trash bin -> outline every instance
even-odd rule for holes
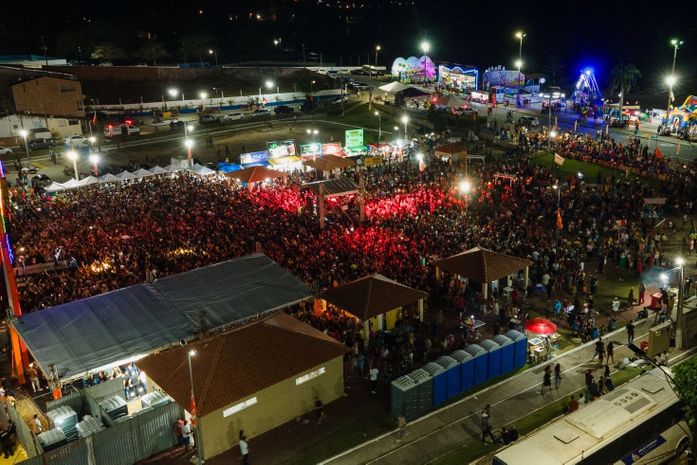
[[[467,391],[473,387],[474,383],[474,364],[473,357],[468,353],[463,350],[455,350],[450,356],[460,363],[461,377],[461,384],[460,388],[461,392]]]
[[[461,374],[460,365],[455,359],[449,356],[441,356],[436,361],[436,363],[443,367],[446,371],[447,383],[447,399],[449,399],[461,393],[461,382],[460,378]]]

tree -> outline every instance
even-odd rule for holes
[[[684,404],[685,415],[692,432],[691,450],[693,458],[697,452],[695,445],[695,440],[697,440],[697,419],[696,415],[697,409],[697,357],[694,356],[686,361],[673,367],[673,378],[677,387],[676,391]]]
[[[165,47],[163,43],[153,40],[148,40],[142,45],[136,53],[136,56],[148,60],[152,61],[152,65],[157,65],[157,61],[161,59],[169,56],[169,53]]]
[[[611,72],[612,80],[612,92],[620,91],[619,113],[620,121],[622,120],[622,115],[623,103],[627,95],[635,86],[641,74],[637,67],[630,63],[621,63],[612,68]]]
[[[181,51],[183,52],[185,63],[188,55],[189,56],[193,55],[199,57],[199,62],[203,62],[203,56],[208,54],[208,50],[214,47],[214,41],[213,37],[207,34],[187,34],[182,38],[181,45]]]
[[[100,60],[109,61],[114,60],[125,59],[127,56],[125,51],[117,45],[109,43],[105,43],[96,45],[90,57],[95,60]]]

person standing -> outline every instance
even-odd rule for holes
[[[371,385],[371,394],[375,394],[377,390],[377,385],[379,370],[374,364],[373,367],[370,369],[369,374]]]
[[[480,425],[482,432],[482,441],[486,443],[486,437],[487,435],[491,438],[492,442],[496,443],[496,440],[493,435],[491,430],[490,417],[490,409],[491,409],[488,403],[483,410],[481,416]]]
[[[32,432],[36,435],[41,434],[43,431],[43,427],[40,419],[38,415],[39,414],[34,414],[32,422]]]
[[[184,418],[181,428],[182,438],[185,450],[189,449],[191,445],[191,427],[190,423],[186,420]]]
[[[561,380],[561,367],[559,363],[557,363],[554,368],[554,381],[555,389],[558,390]]]
[[[626,326],[627,336],[628,340],[628,344],[633,343],[634,337],[634,326],[632,320],[630,320]]]
[[[249,465],[249,448],[246,436],[241,431],[240,435],[240,439],[239,443],[240,451],[242,458],[242,464],[245,465]]]
[[[407,422],[405,417],[403,413],[398,416],[397,421],[398,430],[397,435],[396,441],[399,442],[403,439],[406,434],[406,428]]]
[[[38,377],[38,373],[35,367],[34,368],[34,363],[31,363],[27,369],[26,372],[30,380],[33,392],[35,393],[41,390],[40,382]]]
[[[639,286],[639,290],[638,295],[639,295],[638,302],[639,305],[643,305],[645,300],[646,288],[643,282],[641,282]]]
[[[601,337],[598,337],[598,339],[595,344],[595,353],[592,359],[594,360],[597,356],[599,360],[599,364],[602,365],[603,360],[605,352],[605,345]]]
[[[315,408],[316,422],[316,426],[320,426],[322,422],[324,415],[323,404],[321,400],[320,400],[318,396],[315,396],[315,403],[314,401]]]
[[[541,390],[541,394],[544,394],[546,386],[547,387],[548,387],[550,392],[552,388],[551,385],[551,381],[552,371],[550,365],[546,365],[545,368],[543,376],[543,381]]]
[[[614,343],[611,341],[609,341],[606,348],[606,361],[608,364],[610,360],[612,357],[612,361],[613,365],[615,363],[614,358]]]

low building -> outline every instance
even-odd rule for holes
[[[9,147],[23,145],[23,139],[19,132],[24,129],[30,132],[29,140],[32,139],[32,130],[36,129],[45,128],[50,131],[54,139],[60,139],[74,134],[82,135],[82,129],[81,122],[79,119],[46,117],[42,116],[12,114],[4,117],[0,117],[0,146]]]
[[[41,68],[44,66],[66,66],[68,61],[64,58],[60,58],[37,55],[0,55],[0,65],[14,65],[29,68]]]
[[[255,437],[284,423],[313,411],[316,396],[325,404],[343,396],[343,355],[349,350],[339,342],[284,312],[280,312],[271,316],[221,334],[151,355],[137,362],[138,367],[148,376],[148,389],[163,390],[188,411],[192,411],[191,392],[187,362],[188,352],[194,350],[191,361],[202,457],[207,460],[237,445],[242,429],[248,438]]]
[[[85,111],[83,103],[84,98],[79,80],[60,77],[48,76],[39,76],[12,85],[12,91],[15,109],[16,113],[35,114],[56,117],[62,117],[85,118]]]

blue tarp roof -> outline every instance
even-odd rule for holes
[[[143,355],[193,337],[200,332],[203,322],[206,330],[219,329],[250,317],[286,307],[312,296],[312,290],[263,254],[255,254],[157,280],[151,284],[145,283],[27,314],[12,322],[43,371],[47,374],[53,364],[61,378],[71,378],[116,362]]]

